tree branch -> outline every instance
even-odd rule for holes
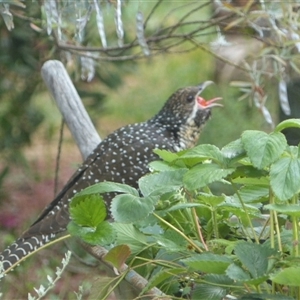
[[[89,154],[90,154],[101,141],[101,139],[85,109],[79,96],[70,78],[62,63],[56,60],[50,60],[44,64],[41,70],[42,76],[58,107],[62,115],[74,138],[84,160]]]

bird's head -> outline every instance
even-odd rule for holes
[[[210,100],[206,100],[200,96],[200,95],[205,88],[213,83],[212,81],[207,81],[197,86],[186,87],[178,90],[173,94],[172,94],[159,113],[156,117],[156,119],[159,119],[159,122],[173,129],[179,128],[182,125],[189,124],[194,125],[200,128],[203,124],[204,125],[209,118],[211,114],[211,108],[217,106],[223,106],[216,101],[223,99],[219,97]]]

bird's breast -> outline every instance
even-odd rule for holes
[[[203,126],[200,126],[200,127],[195,124],[188,124],[186,125],[182,125],[178,133],[178,146],[176,150],[177,151],[181,151],[190,148],[194,147],[197,143],[198,140]]]

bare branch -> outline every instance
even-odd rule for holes
[[[101,141],[101,140],[84,107],[79,96],[64,67],[60,61],[50,60],[45,63],[42,68],[42,76],[55,101],[77,144],[84,159],[86,158]]]
[[[129,269],[129,267],[125,264],[124,264],[121,270],[117,270],[121,272],[126,272],[125,279],[128,283],[129,283],[139,291],[141,291],[147,287],[148,281],[144,278],[134,271]],[[108,267],[109,267],[112,271],[114,267],[110,264],[107,261],[103,260],[104,256],[109,252],[104,248],[99,246],[93,246],[83,243],[82,244],[83,246],[88,253],[89,253]],[[145,295],[153,297],[150,299],[157,299],[164,300],[169,299],[171,298],[167,296],[161,291],[157,288],[152,288],[152,289],[148,291]]]

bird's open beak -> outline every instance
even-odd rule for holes
[[[199,105],[201,109],[205,109],[217,106],[222,107],[223,107],[223,105],[219,103],[217,103],[215,102],[223,99],[221,97],[217,97],[209,100],[207,100],[199,96],[204,89],[208,86],[214,83],[213,81],[206,81],[200,85],[198,94],[196,95],[198,104]]]

